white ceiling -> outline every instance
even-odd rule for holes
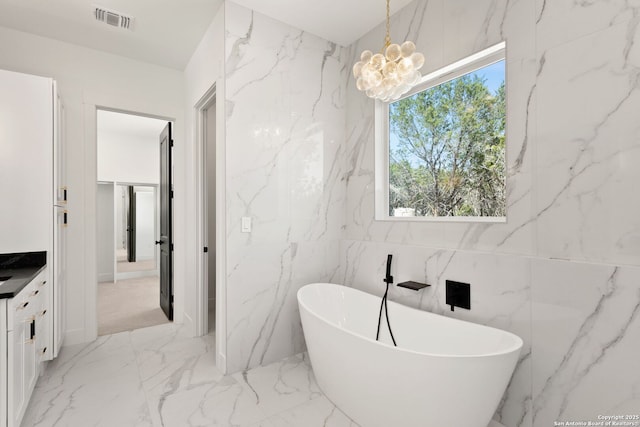
[[[160,134],[166,125],[168,121],[134,115],[101,110],[97,111],[97,131],[98,135],[104,133],[126,135],[144,141],[159,141]]]
[[[236,3],[288,24],[296,28],[301,29],[343,46],[349,46],[376,26],[385,21],[386,13],[386,0],[231,0]],[[392,14],[409,4],[412,0],[391,0],[390,7]]]
[[[0,0],[0,25],[14,29],[103,51],[180,70],[184,69],[188,61],[211,22],[222,0],[47,0]],[[94,20],[93,6],[98,6],[135,17],[133,31],[119,29]]]
[[[14,29],[176,69],[183,70],[223,1],[222,0],[0,0],[0,26]],[[343,46],[349,45],[385,20],[386,0],[231,0],[238,4]],[[133,31],[119,29],[95,20],[93,15],[94,5],[134,17]],[[391,0],[392,14],[413,0]]]

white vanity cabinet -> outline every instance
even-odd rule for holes
[[[51,360],[57,356],[64,336],[65,265],[67,208],[67,193],[65,167],[64,109],[54,80],[50,78],[0,70],[0,199],[4,207],[0,211],[0,254],[46,251],[48,267],[46,309],[50,315],[46,333],[42,333],[48,341],[40,348],[42,360]]]
[[[43,346],[48,342],[45,338],[47,325],[50,321],[50,316],[47,309],[47,269],[45,268],[17,295],[13,298],[0,300],[0,324],[2,335],[0,347],[2,351],[0,355],[2,384],[6,384],[6,393],[1,393],[0,412],[1,416],[0,427],[19,427],[27,407],[38,377],[43,356]]]
[[[66,262],[67,189],[64,162],[65,157],[64,110],[55,81],[50,78],[0,70],[0,199],[4,205],[0,212],[0,256],[13,254],[42,253],[47,259],[38,264],[47,266],[19,292],[5,293],[0,300],[0,427],[19,427],[38,377],[41,363],[57,357],[64,337]]]

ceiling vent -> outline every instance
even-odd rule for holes
[[[133,24],[134,18],[130,16],[125,15],[115,11],[96,6],[94,6],[94,15],[96,20],[107,24],[111,26],[131,30],[133,30]]]

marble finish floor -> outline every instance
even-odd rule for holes
[[[49,365],[39,379],[21,427],[83,427],[88,426],[117,427],[181,427],[204,426],[289,427],[357,427],[357,425],[331,403],[318,388],[307,357],[303,354],[290,357],[276,363],[227,376],[222,375],[215,365],[215,338],[213,334],[195,338],[188,338],[179,326],[172,323],[99,337],[94,343],[63,348],[60,356]],[[493,423],[488,427],[499,427]]]
[[[292,356],[277,363],[224,377],[215,366],[214,335],[189,339],[183,332],[178,324],[166,324],[100,337],[92,344],[64,347],[59,358],[50,363],[44,374],[40,377],[21,427],[149,426],[154,427],[220,426],[274,427],[315,426],[339,427],[356,425],[322,395],[315,381],[308,361],[304,355]]]

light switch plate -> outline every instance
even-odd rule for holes
[[[241,232],[246,233],[250,233],[252,230],[252,221],[251,217],[242,217],[241,220]]]

